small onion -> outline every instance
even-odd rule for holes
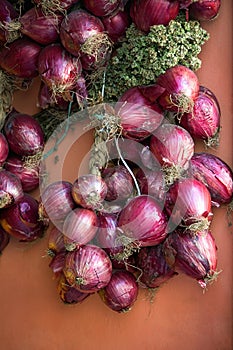
[[[74,200],[76,204],[81,206],[84,208],[92,209],[96,209],[100,208],[106,196],[107,192],[107,186],[104,180],[100,176],[92,174],[83,175],[78,177],[74,182],[72,186],[72,195]]]
[[[19,14],[14,7],[9,1],[5,0],[1,0],[0,3],[0,43],[4,44],[8,42],[9,41],[9,37],[11,33],[9,31],[9,25],[16,19],[18,19],[19,15]]]
[[[200,86],[200,90],[198,95],[194,102],[193,110],[189,113],[184,113],[181,117],[180,121],[180,125],[186,129],[194,138],[204,139],[207,145],[212,146],[218,145],[218,137],[220,126],[220,118],[221,114],[219,104],[215,95],[206,87]]]
[[[166,204],[165,204],[167,212],[170,217],[170,223],[173,225],[172,230],[180,224],[184,225],[184,226],[189,228],[191,231],[196,232],[200,230],[208,229],[209,226],[212,219],[211,204],[211,198],[210,193],[207,188],[203,183],[199,181],[194,178],[182,178],[184,179],[177,180],[169,189],[167,193]]]
[[[36,42],[42,45],[47,45],[57,41],[59,38],[59,29],[61,22],[63,19],[63,15],[57,13],[56,16],[49,14],[45,14],[41,8],[33,7],[27,11],[20,17],[19,21],[21,25],[20,29],[21,33],[32,39]]]
[[[192,112],[194,103],[194,100],[198,97],[199,91],[199,81],[197,76],[194,71],[187,67],[182,65],[177,65],[168,69],[167,69],[165,73],[160,75],[157,79],[156,83],[164,88],[165,88],[165,92],[157,99],[162,108],[182,114],[186,112]]]
[[[139,270],[140,268],[141,274],[139,278],[139,284],[145,288],[158,288],[162,284],[168,281],[169,279],[177,274],[168,264],[165,258],[163,245],[162,243],[156,246],[148,247],[142,247],[136,256],[136,265]]]
[[[4,230],[21,241],[26,242],[34,241],[34,240],[43,236],[45,230],[45,226],[39,218],[38,210],[39,204],[35,198],[28,194],[24,193],[24,197],[15,204],[8,208],[0,210],[0,223]]]
[[[190,17],[196,20],[203,21],[207,21],[215,19],[218,15],[220,10],[221,2],[221,0],[200,0],[193,2],[189,7],[189,11]]]
[[[2,254],[3,250],[6,248],[10,241],[10,236],[8,232],[6,232],[0,225],[0,254]]]
[[[73,286],[82,292],[89,293],[96,292],[105,287],[109,282],[111,278],[112,272],[112,266],[111,261],[106,252],[101,248],[94,245],[88,244],[89,245],[82,246],[78,249],[72,252],[68,252],[66,258],[64,269],[64,274],[69,284]]]
[[[98,220],[97,216],[95,212],[89,209],[79,208],[75,208],[68,214],[64,222],[63,228],[65,248],[69,251],[71,251],[77,248],[90,242],[94,237],[97,231],[98,227]]]
[[[9,206],[13,205],[22,199],[24,194],[21,182],[19,178],[19,177],[4,169],[0,169],[0,209],[4,208],[8,208]]]
[[[199,284],[202,288],[206,288],[208,284],[214,280],[218,274],[216,269],[217,265],[217,248],[214,237],[210,231],[202,231],[194,235],[186,231],[174,231],[165,239],[164,246],[165,257],[169,265],[178,272],[182,272],[191,277],[197,280]]]
[[[4,70],[11,75],[21,78],[26,79],[30,79],[34,78],[39,75],[37,70],[38,64],[38,58],[41,50],[41,46],[37,43],[33,41],[29,38],[24,37],[16,40],[6,46],[0,47],[0,67]]]
[[[48,248],[47,252],[48,256],[54,257],[54,256],[60,252],[65,250],[64,237],[62,232],[55,226],[53,226],[49,233],[48,238]]]
[[[64,266],[67,253],[67,251],[66,250],[62,250],[57,253],[57,254],[53,256],[49,264],[49,267],[52,271],[54,275],[54,277],[59,277],[60,275],[63,271]]]
[[[137,27],[141,30],[145,32],[149,32],[151,26],[161,24],[166,25],[172,20],[176,18],[179,12],[179,1],[173,0],[132,0],[130,8],[130,15],[133,21]]]
[[[61,300],[66,304],[75,304],[80,303],[86,299],[91,294],[81,292],[74,287],[68,284],[68,283],[63,273],[60,276],[57,287],[58,292]]]
[[[104,168],[101,174],[107,186],[107,193],[105,199],[108,201],[112,201],[121,202],[129,198],[133,193],[133,180],[131,175],[125,167],[125,166],[121,165],[118,165],[111,167]]]
[[[50,220],[50,221],[62,231],[63,223],[66,217],[76,206],[71,193],[72,188],[72,184],[68,181],[60,180],[62,181],[57,181],[50,184],[42,191],[40,200],[39,209],[40,218],[46,222]]]
[[[39,166],[37,165],[31,165],[27,164],[27,161],[22,157],[16,155],[10,154],[5,163],[4,168],[14,174],[20,178],[22,186],[24,192],[29,192],[36,189],[38,187],[39,183]]]
[[[231,168],[221,158],[209,153],[204,152],[200,153],[194,153],[194,154],[190,161],[190,169],[192,176],[203,183],[208,189],[210,193],[211,197],[212,205],[219,206],[223,204],[228,204],[232,201],[233,197],[233,174]]]
[[[141,192],[141,194],[144,194],[149,195],[153,197],[160,202],[163,203],[165,199],[166,195],[166,189],[164,175],[162,171],[160,170],[152,170],[145,168],[138,168],[135,172],[135,176]]]
[[[101,17],[109,15],[115,11],[120,4],[121,2],[121,0],[94,0],[96,1],[90,0],[84,0],[83,3],[85,8],[94,15],[98,17]]]
[[[161,165],[163,170],[165,174],[165,181],[167,185],[171,185],[174,181],[182,176],[184,172],[188,169],[190,160],[194,153],[194,142],[191,136],[187,130],[177,125],[173,124],[163,124],[154,132],[150,139],[150,149],[153,154]]]
[[[16,113],[9,116],[6,121],[4,125],[4,133],[7,139],[9,146],[10,150],[16,154],[22,156],[33,156],[37,154],[39,155],[42,151],[44,147],[44,134],[42,129],[38,121],[34,117],[27,114]]]
[[[135,302],[137,298],[138,294],[138,285],[135,278],[133,274],[127,271],[123,270],[117,270],[113,272],[113,273],[110,281],[107,286],[100,291],[99,294],[102,300],[108,307],[114,311],[119,312],[125,312],[130,310]]]
[[[0,132],[0,166],[2,166],[6,160],[8,156],[9,152],[9,146],[6,138],[2,132]]]
[[[108,34],[109,38],[115,43],[119,42],[125,35],[125,33],[131,22],[129,16],[128,12],[120,8],[112,14],[102,18],[102,22],[103,22],[105,29]]]

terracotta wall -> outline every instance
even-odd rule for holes
[[[233,327],[232,320],[232,288],[233,284],[232,275],[233,252],[232,248],[233,228],[228,225],[225,208],[214,210],[212,229],[218,248],[218,269],[222,270],[216,282],[209,286],[208,290],[204,293],[195,281],[183,275],[179,275],[160,288],[151,304],[144,292],[140,292],[138,299],[131,311],[124,314],[117,314],[106,307],[97,295],[92,296],[80,305],[65,305],[59,299],[51,272],[48,267],[48,258],[44,257],[47,245],[47,237],[35,243],[23,245],[13,239],[0,259],[0,345],[2,350],[85,350],[109,350],[176,350],[180,349],[193,350],[231,350],[233,346],[232,331]],[[232,98],[232,0],[223,1],[219,17],[213,22],[204,25],[211,35],[210,40],[204,45],[201,55],[203,62],[202,67],[197,73],[202,85],[209,87],[218,97],[222,112],[221,142],[217,151],[211,151],[232,166],[233,111]],[[62,171],[64,178],[73,180],[79,170],[79,162],[83,163],[80,171],[85,172],[86,156],[92,142],[92,136],[90,132],[81,137],[71,148],[65,160],[65,165]],[[19,111],[33,114],[37,111],[36,102],[39,81],[36,79],[29,91],[15,93],[14,104]],[[204,149],[199,143],[197,150]]]

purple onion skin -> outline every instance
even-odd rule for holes
[[[172,232],[166,239],[164,243],[164,249],[166,261],[175,271],[184,273],[189,276],[197,280],[199,284],[202,288],[206,288],[207,284],[216,277],[217,271],[216,272],[217,262],[217,248],[214,237],[210,231],[202,231],[194,235],[186,231],[177,230]]]
[[[134,304],[137,298],[138,294],[138,285],[135,278],[133,274],[127,271],[123,270],[117,270],[112,273],[111,279],[107,286],[100,291],[99,294],[102,300],[108,307],[114,311],[121,313],[121,312],[125,312],[130,310]]]
[[[39,207],[39,212],[42,219],[46,221],[49,220],[57,226],[62,230],[63,224],[66,217],[76,206],[71,193],[72,185],[70,182],[61,180],[62,181],[57,181],[50,184],[45,188],[41,195]]]
[[[82,292],[89,293],[93,293],[98,291],[106,286],[109,282],[111,278],[112,272],[112,264],[110,259],[105,251],[101,248],[94,245],[89,244],[80,247],[76,250],[72,252],[67,253],[65,265],[63,271],[66,278],[69,284],[73,286],[77,289]]]
[[[36,42],[42,45],[47,45],[52,43],[58,41],[59,37],[59,29],[62,19],[63,21],[64,16],[58,13],[57,12],[56,16],[49,14],[45,15],[42,9],[40,8],[33,7],[21,16],[19,21],[22,27],[20,29],[21,33],[29,37]]]
[[[49,267],[52,271],[54,275],[54,277],[58,277],[63,271],[64,266],[67,252],[64,250],[59,252],[54,256],[53,256],[49,264]]]
[[[2,254],[3,250],[7,247],[10,241],[10,237],[9,233],[7,233],[0,225],[0,254]]]
[[[39,220],[38,209],[38,201],[30,195],[25,193],[22,199],[12,206],[6,209],[2,209],[0,213],[0,221],[2,228],[12,236],[23,242],[30,242],[42,237],[44,235],[45,227],[41,220]]]
[[[198,1],[193,3],[189,6],[189,10],[190,18],[201,21],[207,21],[215,19],[218,15],[220,10],[221,4],[221,0],[200,0]]]
[[[7,208],[13,205],[22,199],[24,194],[21,182],[19,178],[19,177],[4,169],[0,169],[0,209]]]
[[[116,246],[116,242],[117,232],[116,233],[117,225],[117,215],[115,214],[111,214],[100,212],[99,211],[98,216],[99,228],[96,235],[96,244],[100,247],[104,249],[109,255]]]
[[[8,156],[9,152],[9,146],[6,138],[2,132],[0,132],[0,166],[2,166],[6,160]]]
[[[131,22],[128,12],[124,10],[119,9],[116,13],[110,15],[103,18],[102,19],[105,29],[108,34],[109,38],[115,43],[119,42],[125,35],[125,33]]]
[[[139,278],[139,283],[145,288],[157,288],[161,285],[169,280],[169,279],[177,274],[168,264],[165,258],[163,247],[162,243],[156,246],[148,247],[142,247],[136,256],[136,265],[142,272]]]
[[[135,173],[135,176],[139,186],[141,193],[142,194],[149,195],[153,197],[161,203],[164,203],[166,196],[166,190],[163,172],[160,170],[152,170],[145,168],[138,168]]]
[[[80,303],[86,299],[91,294],[81,292],[74,287],[69,285],[63,273],[60,276],[57,287],[58,292],[61,300],[66,304],[75,304]]]
[[[6,46],[0,47],[0,67],[4,70],[9,74],[18,77],[18,78],[29,79],[35,78],[38,74],[38,58],[41,50],[41,46],[35,42],[28,38],[24,37],[16,40]]]
[[[110,0],[112,1],[106,0],[94,0],[96,1],[90,0],[84,0],[83,3],[85,8],[94,15],[98,17],[102,17],[107,16],[114,12],[120,4],[121,2],[121,0]]]
[[[190,161],[190,171],[192,176],[203,183],[208,189],[210,193],[211,197],[212,205],[219,207],[220,205],[224,204],[228,204],[232,201],[233,197],[233,173],[230,167],[222,159],[212,154],[203,152],[201,153],[194,153],[194,154]]]
[[[119,215],[118,222],[118,227],[124,236],[128,237],[128,238],[142,247],[155,245],[160,243],[164,240],[166,236],[167,218],[160,205],[153,197],[146,195],[140,195],[130,200],[127,204],[122,210]]]
[[[10,2],[6,0],[1,0],[0,3],[0,23],[7,26],[7,24],[11,23],[11,21],[18,18],[19,17],[19,13],[18,13]],[[6,30],[2,29],[0,29],[0,42],[5,43],[7,42],[7,28]]]
[[[39,108],[46,109],[49,107],[54,107],[60,110],[67,110],[69,106],[69,101],[65,100],[61,95],[54,96],[54,94],[45,83],[41,82],[41,85],[39,90],[38,97],[37,105]]]
[[[42,129],[39,123],[36,119],[31,116],[26,114],[17,113],[11,115],[5,122],[3,130],[9,145],[10,150],[16,154],[22,156],[30,156],[35,155],[43,150],[44,146],[44,134]]]
[[[176,18],[179,12],[179,1],[173,0],[132,0],[130,8],[130,15],[137,28],[144,32],[149,32],[151,25],[157,25],[161,24],[166,25],[172,20]]]
[[[38,188],[39,184],[39,166],[28,167],[26,166],[22,157],[16,155],[10,154],[6,161],[4,165],[4,168],[14,174],[20,178],[22,186],[24,192],[29,192]]]

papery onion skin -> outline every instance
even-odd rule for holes
[[[91,294],[81,292],[74,287],[68,284],[68,283],[63,273],[60,276],[57,287],[58,292],[61,300],[66,304],[75,304],[80,303],[86,299]]]
[[[22,15],[19,20],[21,27],[20,29],[21,33],[29,37],[36,42],[42,45],[47,45],[58,41],[59,37],[59,29],[61,22],[63,19],[63,15],[57,13],[56,16],[49,14],[45,14],[41,8],[33,7]]]
[[[10,154],[6,161],[4,165],[4,168],[14,174],[20,178],[22,186],[24,192],[29,192],[38,188],[39,184],[39,165],[31,166],[27,166],[24,161],[23,157],[18,156],[16,155]]]
[[[128,12],[124,10],[119,9],[119,10],[112,14],[103,18],[102,19],[105,29],[108,34],[109,38],[115,43],[119,42],[125,35],[126,30],[129,26],[131,22]]]
[[[194,2],[189,6],[189,10],[190,18],[200,21],[207,21],[215,19],[218,15],[220,10],[221,4],[221,0],[201,0]]]
[[[137,28],[145,32],[149,32],[151,25],[157,25],[161,24],[166,25],[172,20],[176,18],[179,12],[179,2],[175,0],[174,1],[166,0],[133,0],[130,7],[130,14],[132,21],[136,24]]]
[[[123,270],[117,270],[113,272],[113,273],[110,281],[106,287],[99,292],[99,294],[102,300],[108,307],[114,311],[119,312],[119,313],[128,311],[132,308],[134,304],[137,299],[138,293],[138,285],[135,278],[133,274],[127,271]]]
[[[38,74],[38,58],[41,50],[41,46],[35,42],[28,38],[24,37],[16,40],[6,46],[0,47],[0,67],[4,70],[11,75],[21,78],[26,79],[30,79],[35,78]]]
[[[191,228],[193,223],[194,224],[202,223],[205,220],[205,225],[209,225],[212,219],[213,214],[211,210],[211,196],[209,191],[205,185],[201,182],[193,178],[184,178],[178,180],[170,187],[168,191],[165,205],[167,213],[170,218],[170,222],[174,228],[181,224]],[[198,227],[193,230],[199,230],[199,225]]]
[[[145,97],[143,92],[140,87],[132,87],[125,92],[119,99],[115,107],[116,115],[120,119],[120,123],[122,131],[122,135],[127,138],[139,141],[143,140],[151,135],[152,132],[157,129],[164,119],[163,112],[159,106],[156,101],[151,102],[149,98]],[[157,88],[160,90],[160,87]]]
[[[80,247],[80,248],[72,252],[68,252],[63,272],[69,284],[73,286],[82,292],[89,293],[96,292],[102,288],[103,288],[109,283],[112,273],[112,264],[110,259],[105,251],[101,248],[94,245],[89,244]]]
[[[44,146],[44,134],[42,129],[38,121],[34,117],[27,114],[20,113],[16,113],[9,116],[6,121],[3,129],[9,145],[10,150],[16,154],[22,156],[31,156],[35,155],[43,150]]]
[[[219,104],[216,97],[211,90],[203,86],[200,86],[200,90],[198,95],[194,102],[193,110],[189,113],[185,113],[181,116],[180,123],[181,126],[188,130],[192,137],[206,140],[208,145],[208,141],[211,142],[211,139],[216,136],[220,128],[220,123],[221,113],[220,109]]]
[[[98,229],[98,218],[96,214],[93,210],[82,208],[75,208],[68,214],[64,222],[63,229],[65,246],[67,250],[71,251],[78,248],[82,245],[89,243],[94,237]]]
[[[94,0],[96,1],[90,0],[84,0],[83,3],[84,7],[90,12],[94,15],[98,17],[101,17],[109,15],[114,11],[115,11],[120,4],[121,2],[121,0]]]
[[[23,197],[24,193],[21,182],[19,178],[19,177],[4,169],[0,169],[0,209],[7,208],[21,200]]]
[[[104,180],[100,176],[92,174],[83,175],[78,177],[73,183],[72,188],[72,195],[74,200],[76,204],[81,206],[84,208],[92,209],[96,209],[100,208],[101,204],[104,200],[106,196],[107,192],[107,186]]]
[[[6,0],[1,0],[0,5],[0,24],[1,24],[6,27],[4,28],[6,29],[2,28],[0,30],[0,42],[5,43],[6,43],[8,39],[7,26],[9,24],[14,20],[18,18],[19,17],[19,13],[18,13],[10,2]]]
[[[161,106],[163,108],[167,110],[177,112],[182,114],[186,112],[191,112],[193,108],[194,100],[198,97],[200,87],[199,80],[195,72],[189,68],[185,66],[181,65],[177,65],[166,70],[166,72],[162,74],[157,78],[156,83],[162,87],[165,88],[165,92],[158,98],[158,102]]]
[[[119,214],[118,223],[118,227],[122,233],[122,235],[133,241],[131,242],[139,245],[139,247],[156,245],[160,243],[164,240],[166,236],[167,218],[160,205],[153,197],[146,195],[141,195],[131,199]]]
[[[169,279],[177,274],[168,264],[165,258],[163,245],[162,243],[155,246],[141,248],[136,257],[136,264],[137,268],[142,272],[139,278],[139,284],[145,288],[158,288],[162,284],[168,281]]]
[[[63,224],[66,217],[76,206],[71,193],[72,185],[69,181],[62,180],[60,181],[56,181],[50,184],[42,191],[40,201],[39,208],[39,212],[41,219],[47,221],[49,220],[62,231]]]
[[[24,193],[23,198],[16,203],[8,208],[0,210],[0,223],[4,230],[16,238],[23,242],[30,242],[42,237],[44,234],[45,229],[45,225],[39,219],[38,209],[39,203],[35,198],[28,194]]]
[[[0,255],[2,254],[3,250],[7,247],[10,242],[10,237],[9,233],[7,233],[0,225]]]
[[[107,193],[105,197],[106,201],[112,201],[121,202],[129,198],[133,193],[133,180],[131,175],[128,171],[125,166],[121,165],[118,165],[111,167],[104,168],[101,174],[107,186]]]
[[[203,183],[208,189],[210,193],[211,197],[212,205],[217,206],[217,207],[223,204],[228,204],[232,201],[233,197],[233,173],[231,169],[228,164],[220,158],[215,155],[204,152],[199,153],[194,153],[194,154],[190,161],[190,171],[192,176]]]
[[[82,71],[81,63],[78,57],[73,57],[64,49],[60,43],[54,43],[44,47],[41,52],[38,59],[38,70],[41,78],[44,83],[56,94],[68,94],[68,100],[69,98],[70,90],[74,87]]]
[[[0,168],[3,165],[7,158],[9,153],[9,146],[6,138],[2,132],[0,132]]]
[[[217,248],[216,243],[211,231],[205,231],[199,232],[195,235],[186,231],[178,230],[171,233],[166,239],[164,243],[164,247],[165,257],[169,265],[177,272],[182,272],[198,281],[199,285],[204,288],[213,280],[215,279],[218,274],[216,270],[217,264]]]

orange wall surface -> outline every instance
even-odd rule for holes
[[[74,305],[66,305],[61,302],[57,293],[55,281],[48,266],[49,260],[46,256],[47,236],[31,244],[22,244],[13,239],[0,257],[0,349],[5,350],[154,350],[233,350],[233,344],[233,272],[233,226],[229,226],[225,208],[215,209],[211,229],[218,247],[218,270],[222,271],[219,275],[217,281],[210,285],[204,294],[196,281],[184,275],[178,275],[160,287],[151,303],[145,291],[140,291],[137,301],[130,312],[121,314],[116,313],[105,306],[98,295],[93,295],[80,304]],[[202,24],[210,34],[210,39],[203,47],[200,57],[202,61],[202,67],[197,73],[200,83],[213,91],[219,100],[222,112],[220,145],[217,150],[209,150],[220,157],[232,167],[233,163],[233,90],[232,79],[233,75],[232,46],[232,0],[223,0],[219,16],[214,21]],[[86,156],[93,141],[91,132],[87,132],[75,142],[64,159],[62,175],[66,180],[74,180],[78,173],[80,163],[85,173]],[[19,111],[31,114],[38,112],[36,105],[39,83],[36,79],[28,91],[16,91],[14,98],[14,106]],[[196,150],[203,150],[203,144],[197,144]],[[55,177],[56,168],[53,173]]]

